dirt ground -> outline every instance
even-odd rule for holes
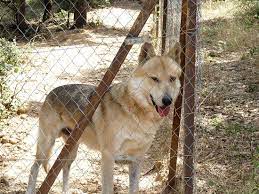
[[[128,29],[136,17],[140,7],[130,2],[132,7],[125,3],[108,8],[90,11],[89,17],[96,21],[102,21],[100,26],[78,30],[51,32],[48,39],[40,37],[33,39],[29,45],[23,42],[17,43],[28,59],[26,63],[22,65],[22,72],[10,75],[9,84],[13,90],[19,91],[17,96],[25,107],[26,111],[20,108],[16,114],[9,118],[1,121],[0,140],[0,194],[20,194],[25,192],[30,168],[34,159],[38,125],[37,120],[40,107],[47,93],[56,86],[69,83],[87,83],[96,84],[102,77],[124,39]],[[199,54],[203,59],[200,63],[202,72],[200,77],[197,81],[197,102],[199,111],[196,118],[197,124],[195,161],[196,159],[196,177],[195,181],[197,193],[253,193],[253,186],[258,179],[253,163],[259,138],[258,129],[258,74],[256,70],[256,60],[251,58],[243,59],[241,54],[224,52],[220,47],[203,44]],[[151,150],[147,153],[140,185],[141,193],[159,193],[165,185],[168,161],[168,153],[170,142],[170,121],[167,121],[157,135]],[[76,160],[73,164],[71,172],[71,187],[75,193],[100,193],[101,188],[100,173],[100,155],[84,146],[81,146]],[[125,81],[136,65],[140,45],[135,45],[126,60],[124,65],[114,82]],[[117,164],[115,168],[115,187],[117,193],[126,193],[128,185],[128,166]],[[62,141],[58,141],[55,145],[55,151],[49,162],[53,163],[63,145]],[[60,175],[50,193],[61,193],[62,183]],[[37,184],[41,183],[47,174],[41,168]],[[150,19],[142,33],[147,33],[151,31],[152,23]],[[144,175],[156,163],[162,164],[160,168]],[[179,172],[181,172],[182,156],[180,151],[178,163]],[[211,15],[206,19],[211,19]]]
[[[259,193],[259,182],[258,171],[259,151],[258,147],[259,143],[259,90],[258,86],[259,80],[258,72],[259,68],[258,63],[259,55],[258,50],[258,40],[256,37],[258,33],[258,29],[249,28],[246,23],[237,23],[241,19],[245,20],[245,17],[235,20],[234,16],[239,17],[233,10],[237,5],[233,5],[233,1],[226,1],[222,6],[203,8],[201,41],[202,42],[201,51],[203,58],[201,78],[200,81],[202,87],[198,87],[198,92],[199,97],[198,102],[199,113],[196,118],[197,123],[196,142],[196,175],[197,193]],[[258,18],[254,23],[258,25]],[[238,29],[241,33],[235,33]]]

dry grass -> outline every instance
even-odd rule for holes
[[[258,130],[257,121],[258,123],[258,74],[256,71],[256,59],[258,55],[258,36],[259,32],[258,25],[258,9],[253,2],[247,3],[227,0],[211,3],[204,3],[202,7],[202,17],[203,15],[201,38],[205,55],[203,67],[203,86],[200,95],[202,104],[200,110],[199,125],[197,135],[197,189],[198,193],[242,193],[246,194],[259,193],[258,160],[259,153]]]
[[[259,44],[258,33],[259,28],[258,27],[258,9],[254,3],[242,3],[239,1],[230,1],[226,0],[225,2],[220,1],[210,5],[207,3],[204,4],[202,8],[202,16],[203,20],[202,31],[202,36],[205,43],[210,46],[214,46],[220,47],[222,51],[234,52],[238,51],[243,52],[255,52],[256,46],[257,48]]]
[[[202,4],[202,19],[203,21],[220,18],[220,17],[224,16],[226,18],[233,18],[235,13],[236,13],[238,8],[240,4],[233,1],[229,1],[221,2],[223,1],[214,2],[210,1]]]

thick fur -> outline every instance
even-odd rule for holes
[[[149,148],[152,142],[156,132],[167,113],[160,112],[171,107],[174,103],[178,95],[180,87],[180,83],[179,78],[181,74],[181,70],[179,66],[181,49],[178,43],[170,51],[166,56],[155,56],[154,49],[150,43],[145,43],[142,47],[139,57],[139,64],[129,81],[113,85],[110,89],[104,96],[101,102],[93,116],[90,124],[84,131],[79,143],[84,143],[90,148],[100,151],[102,157],[101,161],[102,175],[102,194],[113,194],[113,169],[115,161],[120,160],[125,160],[129,161],[129,193],[133,194],[138,193],[138,185],[140,174],[141,164],[145,153]],[[41,164],[48,171],[48,160],[51,155],[51,150],[54,144],[56,138],[69,135],[81,116],[84,108],[89,102],[88,100],[95,88],[94,86],[79,84],[59,86],[49,93],[41,109],[39,116],[39,137],[37,147],[36,159],[31,169],[28,187],[27,194],[35,193],[36,178]],[[78,145],[70,155],[70,159],[66,164],[63,170],[63,192],[68,193],[68,182],[69,170],[72,163],[76,156]],[[167,102],[167,106],[163,105]]]

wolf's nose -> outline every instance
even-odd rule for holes
[[[169,106],[172,102],[172,98],[169,96],[167,95],[162,98],[162,102],[165,106]]]

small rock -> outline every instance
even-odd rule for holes
[[[0,179],[0,183],[8,187],[9,187],[9,183],[5,177],[1,177]]]
[[[10,138],[9,141],[10,144],[17,144],[18,142],[18,140],[14,138]]]
[[[23,119],[24,119],[28,116],[25,114],[21,114],[20,118]]]
[[[89,193],[96,193],[97,191],[97,185],[89,185],[88,188],[87,188]]]
[[[217,42],[221,45],[226,45],[226,41],[219,41]]]
[[[24,114],[28,113],[29,109],[29,106],[28,105],[24,105],[20,107],[19,107],[17,111],[17,113],[18,115],[23,114]]]
[[[1,143],[4,144],[9,143],[9,138],[5,136],[3,136],[1,140]]]

